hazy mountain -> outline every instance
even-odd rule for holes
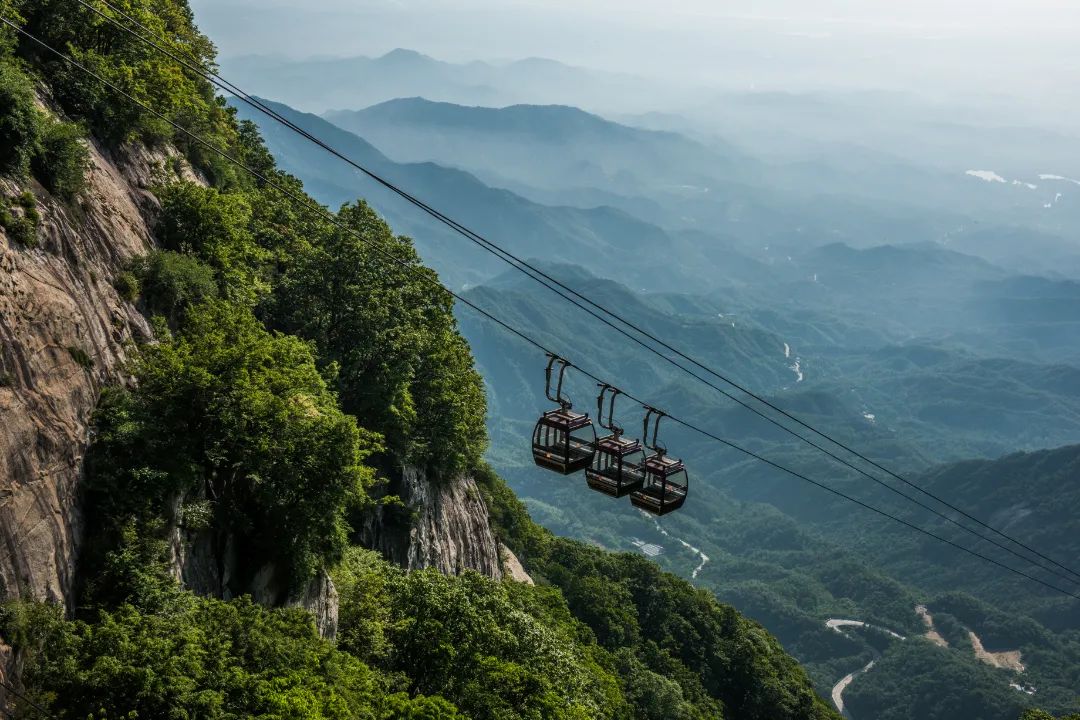
[[[676,287],[688,277],[707,279],[706,267],[691,263],[658,275],[649,268],[674,256],[691,258],[698,250],[689,244],[675,251],[677,240],[656,226],[641,221],[617,209],[602,207],[588,209],[543,206],[504,190],[491,188],[469,173],[431,163],[395,163],[366,141],[316,116],[299,112],[280,104],[268,103],[278,112],[385,179],[403,186],[412,194],[453,215],[455,219],[523,257],[575,263],[660,289]],[[315,198],[334,207],[363,196],[391,220],[396,229],[413,237],[424,258],[453,284],[476,282],[503,270],[505,266],[341,161],[281,125],[242,104],[236,105],[240,117],[258,123],[267,143],[283,168],[301,178]]]
[[[653,194],[695,195],[709,192],[732,177],[748,183],[758,171],[755,163],[729,147],[707,147],[676,133],[644,130],[616,123],[573,107],[520,105],[503,108],[471,107],[412,98],[391,101],[359,111],[337,111],[325,114],[327,119],[368,139],[397,160],[409,162],[431,161],[465,168],[491,181],[518,183],[544,190],[576,191],[587,187],[632,197]]]
[[[1067,193],[1060,199],[1051,187],[1026,181],[988,182],[957,168],[922,167],[893,152],[849,144],[821,145],[781,162],[761,162],[717,137],[693,140],[686,121],[673,124],[678,130],[650,130],[616,123],[571,107],[523,105],[503,108],[471,107],[414,98],[389,101],[363,110],[329,112],[326,118],[368,139],[397,161],[433,162],[465,169],[492,186],[508,189],[539,203],[580,207],[613,206],[668,229],[689,228],[713,234],[736,234],[768,246],[790,237],[793,245],[821,244],[841,240],[856,247],[884,243],[935,242],[1030,272],[1053,272],[1080,275],[1080,245],[1067,239],[1073,221]],[[764,95],[753,105],[763,112],[787,112],[793,97]],[[813,107],[835,110],[823,97]],[[648,116],[639,121],[655,125],[660,121]]]
[[[559,106],[517,106],[501,109],[463,106],[416,99],[392,101],[363,111],[337,111],[327,116],[367,138],[398,161],[431,161],[465,169],[493,186],[509,189],[536,202],[587,208],[606,204],[673,231],[692,230],[710,236],[723,235],[757,247],[781,244],[816,245],[840,240],[855,245],[933,240],[968,221],[963,215],[950,212],[917,212],[895,198],[861,197],[843,193],[866,183],[853,172],[822,165],[767,166],[715,138],[706,144],[674,132],[649,131],[615,123],[575,108]]]
[[[397,98],[421,96],[434,100],[465,104],[503,106],[522,102],[568,104],[598,108],[610,103],[627,107],[626,98],[642,98],[628,106],[642,109],[648,104],[642,94],[643,81],[637,77],[570,66],[553,60],[530,58],[499,63],[478,61],[458,64],[441,61],[412,50],[398,49],[379,57],[366,57],[293,59],[264,55],[253,55],[222,59],[222,73],[250,92],[276,97],[295,107],[320,112],[330,109],[365,107]],[[647,83],[650,102],[667,92],[660,83]]]
[[[492,186],[491,167],[519,167],[528,156],[550,155],[562,137],[575,144],[568,155],[608,152],[632,172],[632,152],[646,148],[694,141],[636,130],[568,108],[471,109],[409,99],[334,117],[404,154],[392,161],[373,145],[312,115],[290,115],[342,149],[469,222],[488,223],[494,238],[531,257],[542,255],[546,271],[889,466],[957,502],[979,508],[979,514],[1016,529],[1050,545],[1073,528],[1054,506],[1024,502],[1029,481],[1041,499],[1054,484],[1067,507],[1071,450],[998,462],[1000,455],[1074,443],[1080,435],[1080,297],[1078,283],[1057,277],[1019,274],[1006,242],[992,223],[978,228],[997,240],[983,248],[955,228],[976,227],[963,213],[925,213],[899,199],[812,192],[809,165],[780,173],[792,186],[744,187],[715,203],[650,194],[658,225],[609,209],[548,206]],[[939,697],[975,709],[976,716],[1005,720],[1030,701],[1009,686],[1017,677],[985,666],[963,642],[943,652],[924,640],[915,605],[928,601],[944,627],[977,630],[993,650],[1021,649],[1032,681],[1050,707],[1067,710],[1079,621],[1069,604],[987,567],[967,573],[970,558],[954,553],[674,425],[664,430],[667,445],[692,466],[692,504],[659,525],[621,504],[582,491],[582,483],[537,472],[524,441],[542,407],[542,356],[461,307],[458,317],[487,382],[492,459],[544,524],[562,533],[618,550],[634,550],[643,542],[662,547],[661,565],[690,576],[767,625],[807,666],[823,694],[840,678],[880,656],[881,675],[868,675],[851,700],[869,716],[886,706],[910,720]],[[325,200],[336,202],[362,192],[391,215],[445,276],[473,281],[467,297],[596,373],[729,439],[955,539],[964,535],[814,452],[527,280],[494,263],[475,266],[454,237],[444,236],[287,133],[264,125],[273,152]],[[824,620],[849,616],[905,634],[912,642],[836,633]],[[1031,190],[961,175],[936,187],[959,184],[976,197]],[[593,382],[573,372],[568,387],[580,409],[592,407]],[[1044,239],[1047,257],[1063,250],[1057,233],[1023,225]],[[666,225],[687,208],[721,221]],[[470,151],[483,151],[485,136],[501,151],[475,159],[476,172],[464,172]],[[871,157],[850,161],[846,183],[876,167]],[[627,401],[619,417],[629,429],[640,423],[641,411]],[[583,172],[545,157],[548,178]],[[913,680],[896,674],[904,663],[934,668]],[[613,183],[606,192],[632,202],[633,195]],[[974,457],[981,461],[934,469],[938,463]],[[1001,473],[1010,473],[1000,490],[985,491]],[[893,176],[900,186],[920,176],[916,171]],[[1021,644],[999,628],[1029,633]],[[958,588],[973,596],[962,601],[945,593]]]

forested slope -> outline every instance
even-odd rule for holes
[[[282,192],[303,193],[300,182],[278,171],[252,125],[242,124],[209,87],[72,0],[0,0],[0,13],[271,180],[254,178],[8,28],[0,33],[0,146],[6,187],[16,187],[0,235],[6,259],[75,263],[38,239],[63,215],[78,235],[100,196],[102,159],[149,147],[159,159],[144,186],[127,188],[139,201],[151,251],[100,266],[124,308],[148,318],[116,373],[97,375],[98,403],[77,491],[79,553],[71,598],[46,598],[13,583],[0,613],[5,682],[15,690],[0,699],[15,717],[326,718],[834,718],[803,672],[762,627],[639,557],[611,554],[553,536],[533,524],[505,484],[483,465],[485,394],[467,344],[458,332],[449,297],[411,246],[360,200],[331,215],[308,212]],[[475,475],[500,539],[520,554],[537,584],[500,581],[471,572],[402,571],[360,545],[373,514],[409,524],[418,510],[388,492],[405,467],[418,468],[436,485]],[[211,64],[214,46],[197,31],[183,0],[136,0],[124,8],[180,52]],[[193,554],[217,559],[214,592],[194,593]],[[23,391],[28,379],[9,370],[6,349],[1,392]],[[65,354],[89,374],[97,360],[74,345]],[[15,487],[31,481],[9,462],[3,482]],[[3,339],[17,355],[25,339],[13,331]]]

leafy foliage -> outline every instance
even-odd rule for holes
[[[25,247],[32,248],[37,246],[37,229],[41,218],[36,206],[36,199],[33,194],[28,191],[23,193],[12,202],[5,197],[0,205],[0,225],[12,240]]]
[[[17,25],[25,21],[20,12],[20,10],[23,4],[23,0],[0,0],[0,13]],[[6,25],[0,26],[0,56],[6,56],[14,50],[17,45],[17,34],[13,29]]]
[[[31,162],[31,167],[36,178],[53,194],[69,200],[77,195],[85,186],[87,169],[89,165],[89,152],[84,129],[78,124],[60,121],[50,116],[42,116],[39,146]]]
[[[0,609],[0,626],[28,660],[24,677],[34,702],[48,707],[52,717],[94,719],[145,717],[177,719],[255,717],[273,719],[453,720],[462,716],[444,699],[405,695],[386,677],[318,637],[309,615],[301,610],[265,610],[245,598],[228,603],[186,595],[172,613],[147,615],[128,605],[98,615],[93,623],[64,621],[58,607],[17,604]],[[34,708],[19,707],[20,717],[34,717]]]
[[[34,104],[34,96],[33,87],[28,77],[11,63],[0,61],[0,173],[9,174],[23,174],[29,169],[29,162],[40,139],[40,123],[39,114]]]
[[[305,578],[340,553],[347,539],[346,511],[364,499],[364,487],[372,475],[360,465],[365,455],[378,447],[378,438],[357,428],[354,418],[342,414],[315,367],[309,347],[297,339],[269,334],[249,312],[215,300],[191,310],[175,337],[144,348],[134,370],[138,383],[133,391],[113,391],[106,396],[97,417],[98,436],[90,460],[91,517],[106,519],[105,534],[114,541],[100,546],[118,546],[117,533],[127,519],[170,518],[169,504],[177,497],[205,497],[214,507],[215,525],[240,533],[252,561],[267,554],[282,559],[295,578]],[[120,588],[118,581],[105,587]]]
[[[51,192],[64,199],[71,199],[83,188],[89,159],[89,153],[84,129],[78,124],[62,121],[36,108],[33,80],[25,71],[0,54],[0,174],[23,176],[32,170],[35,177]],[[0,37],[0,49],[4,43]]]
[[[195,255],[214,269],[219,283],[229,298],[250,305],[268,291],[259,274],[267,256],[247,230],[252,217],[251,200],[242,192],[223,193],[213,187],[205,187],[192,182],[180,182],[160,188],[158,194],[162,207],[155,233],[163,248],[170,251]]]
[[[248,157],[245,139],[233,115],[207,81],[177,67],[177,62],[74,0],[0,0],[4,14],[51,46],[66,53],[106,82],[101,82],[6,27],[0,30],[0,55],[14,54],[24,60],[48,86],[51,95],[68,116],[84,123],[97,139],[113,145],[137,139],[151,144],[169,140],[216,186],[223,188],[254,187],[251,178],[218,155],[126,99],[119,99],[115,87],[180,125],[208,139],[214,145]],[[194,64],[214,66],[215,46],[195,28],[187,0],[134,0],[122,4],[122,11],[149,29],[149,33],[172,54]],[[65,161],[58,166],[70,171],[77,167],[76,155],[60,154]],[[75,146],[65,141],[62,147],[75,151]]]
[[[271,315],[274,326],[313,341],[320,350],[324,364],[334,364],[344,409],[359,418],[362,424],[384,433],[396,455],[450,474],[477,465],[485,445],[484,416],[486,408],[482,382],[473,368],[469,348],[456,329],[450,295],[416,277],[438,278],[422,265],[409,239],[394,236],[386,223],[364,202],[343,207],[338,216],[346,228],[328,227],[320,242],[309,243],[286,268],[276,290]]]
[[[625,708],[616,677],[600,663],[604,653],[590,641],[588,632],[570,614],[557,591],[509,583],[498,583],[474,573],[452,578],[431,570],[405,573],[365,551],[353,550],[335,574],[342,597],[340,646],[375,666],[408,677],[410,693],[445,695],[472,718],[605,718],[625,716]]]
[[[624,668],[636,676],[646,672],[645,682],[657,684],[656,675],[678,685],[688,717],[713,717],[723,708],[739,718],[830,718],[834,714],[811,689],[804,672],[762,627],[738,614],[733,608],[718,603],[713,595],[661,570],[653,563],[637,555],[616,554],[552,535],[532,524],[523,505],[491,471],[479,474],[485,498],[504,541],[521,556],[531,571],[560,589],[572,614],[591,628],[602,646],[620,658]],[[647,716],[655,710],[640,689],[627,687],[628,696],[635,699],[637,713]],[[662,682],[668,692],[675,689]]]
[[[1020,720],[1080,720],[1080,714],[1075,714],[1055,719],[1052,715],[1040,710],[1035,709],[1026,711]]]
[[[69,346],[67,349],[73,360],[79,365],[85,369],[91,369],[94,365],[94,360],[83,348],[76,346]]]
[[[147,315],[164,317],[171,327],[176,327],[184,320],[188,309],[218,297],[218,287],[213,269],[192,256],[168,251],[155,251],[133,263],[132,269],[124,279],[124,287],[129,300],[139,300]]]

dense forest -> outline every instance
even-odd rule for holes
[[[157,249],[113,277],[115,288],[151,320],[154,339],[133,350],[128,383],[105,390],[96,412],[83,489],[87,523],[77,608],[71,616],[55,605],[13,600],[0,608],[0,633],[20,657],[22,689],[12,703],[13,717],[324,718],[836,718],[812,688],[804,671],[762,627],[641,557],[607,552],[555,536],[535,525],[509,489],[484,463],[485,390],[452,313],[452,303],[405,237],[400,237],[362,200],[325,215],[290,200],[302,184],[278,169],[252,124],[241,123],[210,87],[73,0],[0,0],[1,14],[270,180],[260,181],[8,27],[0,31],[0,172],[28,192],[6,199],[0,222],[21,253],[35,252],[41,203],[60,203],[76,211],[85,188],[92,143],[106,153],[135,144],[158,148],[171,157],[154,192]],[[422,466],[434,479],[475,474],[502,540],[521,556],[537,585],[425,570],[406,573],[358,545],[360,520],[376,506],[391,508],[397,499],[379,491],[395,466]],[[234,582],[242,588],[259,568],[272,567],[286,597],[321,573],[330,573],[341,597],[337,639],[323,639],[307,611],[198,596],[183,589],[169,569],[169,536],[177,528],[228,536],[246,560]],[[182,54],[212,65],[214,46],[196,30],[184,0],[133,0],[124,9]],[[73,346],[71,356],[88,367],[95,359]]]

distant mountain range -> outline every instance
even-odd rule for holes
[[[543,206],[506,190],[491,188],[469,173],[433,163],[395,163],[364,139],[314,115],[297,112],[285,105],[264,101],[284,116],[374,172],[452,214],[455,219],[523,257],[578,264],[658,289],[674,289],[693,277],[702,282],[709,278],[703,265],[668,266],[665,273],[657,273],[653,268],[673,257],[693,257],[700,250],[659,228],[612,207],[577,208]],[[312,196],[333,207],[363,197],[378,208],[399,231],[413,236],[424,257],[453,285],[478,282],[502,271],[505,265],[358,172],[291,131],[242,104],[236,103],[240,118],[255,121],[283,169],[302,178]]]
[[[1076,448],[996,459],[1004,453],[1075,443],[1080,431],[1080,283],[1064,278],[1068,246],[1052,232],[975,223],[961,213],[926,214],[895,199],[813,192],[813,164],[780,171],[719,144],[714,147],[671,132],[647,132],[567,107],[474,108],[409,98],[327,116],[356,132],[277,104],[278,111],[369,167],[523,256],[538,259],[545,271],[918,482],[1045,547],[1072,549],[1068,508],[1075,498]],[[914,605],[927,601],[942,624],[971,627],[996,649],[1022,649],[1031,681],[1050,707],[1066,708],[1075,682],[1077,617],[1072,606],[941,549],[912,534],[672,425],[664,439],[693,468],[693,504],[658,525],[623,506],[581,493],[580,483],[539,475],[523,444],[541,407],[542,360],[534,350],[460,307],[458,318],[487,382],[492,462],[511,480],[537,518],[555,531],[615,549],[635,551],[637,541],[665,547],[659,563],[685,574],[766,624],[807,665],[821,692],[880,653],[884,668],[912,659],[973,680],[918,686],[866,674],[851,696],[858,707],[877,708],[895,690],[906,698],[1007,699],[977,717],[1010,720],[1027,696],[1012,695],[1011,676],[985,670],[969,649],[957,646],[945,656],[923,641],[883,647],[877,639],[842,636],[823,624],[828,617],[854,617],[915,636],[923,630]],[[334,205],[362,196],[380,209],[452,286],[468,284],[467,297],[600,374],[703,426],[866,500],[896,510],[897,498],[799,444],[447,231],[298,137],[240,107],[241,117],[258,121],[274,155],[322,201]],[[706,174],[714,164],[721,193],[707,199],[653,191],[634,196],[632,182],[682,171]],[[544,203],[563,174],[586,198],[610,197],[610,205]],[[594,384],[578,375],[568,385],[579,408],[593,403]],[[744,164],[765,173],[760,185],[721,184]],[[936,188],[960,187],[973,195],[1003,190],[959,176]],[[953,538],[959,532],[904,505],[899,511]],[[1033,262],[1041,275],[1022,275],[1026,241],[1041,237]],[[629,402],[621,415],[628,428],[641,417]],[[930,718],[916,709],[896,716],[907,720]],[[618,172],[587,175],[604,162]],[[983,460],[945,466],[938,463],[972,457]],[[957,587],[975,597],[943,595]]]
[[[717,302],[768,325],[780,318],[803,317],[802,323],[779,322],[777,329],[799,343],[813,342],[824,323],[835,341],[837,331],[849,333],[847,343],[875,332],[893,342],[909,337],[947,338],[981,352],[1057,361],[1076,359],[1080,326],[1076,285],[1063,280],[1001,284],[1011,275],[1003,267],[948,248],[970,247],[954,236],[948,243],[912,242],[860,249],[850,246],[876,229],[902,235],[888,219],[842,199],[821,198],[812,206],[784,193],[746,185],[730,186],[713,198],[648,193],[653,207],[631,194],[622,195],[616,179],[603,191],[613,204],[545,204],[535,197],[537,185],[583,175],[573,164],[610,163],[615,179],[656,167],[650,178],[690,168],[683,177],[753,164],[734,151],[729,157],[675,133],[646,131],[612,122],[573,108],[522,106],[499,110],[463,107],[414,99],[388,102],[359,112],[335,113],[332,117],[358,131],[350,132],[322,118],[279,105],[274,108],[356,160],[524,258],[570,264],[654,293],[692,288],[700,296],[715,292]],[[426,259],[453,285],[484,283],[506,266],[282,126],[239,105],[240,117],[255,120],[282,166],[301,177],[314,195],[332,207],[365,196],[401,231],[412,236]],[[676,212],[711,212],[710,232],[680,229]],[[521,175],[520,192],[503,189],[482,170],[496,166]],[[1058,268],[1068,268],[1065,246],[1044,235],[1041,256]],[[1004,239],[996,244],[995,260],[1010,264]],[[391,161],[370,139],[406,157]],[[457,169],[453,161],[470,162],[469,170]],[[1030,230],[1013,230],[1018,242]],[[996,237],[993,228],[984,229],[984,238]]]
[[[505,106],[523,102],[569,104],[587,107],[604,107],[613,103],[628,108],[641,110],[668,94],[659,83],[648,83],[634,76],[581,68],[542,58],[528,58],[504,63],[474,62],[458,64],[441,61],[413,50],[397,49],[379,57],[319,58],[297,60],[263,55],[228,58],[221,61],[223,73],[248,91],[279,98],[296,107],[311,111],[365,107],[396,98],[416,96],[469,105]],[[627,103],[626,98],[642,98],[637,102]]]
[[[503,108],[471,107],[412,98],[389,101],[360,111],[336,111],[325,114],[326,119],[365,138],[397,160],[411,162],[432,161],[469,170],[480,175],[486,182],[515,190],[541,201],[583,205],[596,200],[618,204],[620,198],[634,202],[639,198],[653,198],[653,204],[664,204],[658,197],[670,196],[676,202],[752,183],[760,171],[757,163],[730,146],[717,143],[707,146],[677,133],[646,130],[616,123],[573,107],[520,105]]]

